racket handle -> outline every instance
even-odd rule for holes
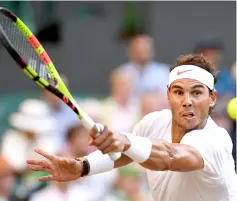
[[[115,152],[117,153],[109,153],[109,155],[111,159],[111,160],[115,161],[119,159],[121,157],[121,153],[119,152]],[[97,135],[96,136],[96,137],[100,135],[104,130],[104,126],[102,124],[96,123],[95,125],[98,131]]]
[[[104,128],[104,126],[102,124],[96,123],[87,115],[83,114],[80,119],[83,126],[89,130],[92,129],[93,126],[96,126],[98,131],[97,136],[98,136],[103,132]],[[117,152],[115,153],[110,153],[109,155],[111,159],[111,160],[115,161],[121,157],[121,153]]]

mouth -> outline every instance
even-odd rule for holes
[[[184,112],[182,116],[187,119],[191,119],[195,117],[193,116],[195,116],[193,112],[185,112],[185,114]]]

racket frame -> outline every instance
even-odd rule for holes
[[[19,30],[28,41],[40,58],[42,62],[46,67],[49,73],[53,80],[56,80],[58,84],[57,88],[56,88],[49,84],[46,80],[39,76],[37,72],[29,65],[15,49],[11,42],[10,42],[3,29],[0,24],[0,38],[2,42],[6,49],[15,61],[29,78],[35,82],[38,86],[49,91],[55,95],[59,98],[73,110],[77,115],[83,125],[89,130],[93,127],[96,126],[99,134],[103,132],[103,130],[98,128],[103,128],[103,126],[98,126],[78,105],[68,90],[57,71],[53,63],[45,50],[41,44],[38,40],[26,25],[14,14],[10,11],[0,6],[0,11],[14,23]],[[121,157],[121,153],[110,153],[111,159],[116,160]]]

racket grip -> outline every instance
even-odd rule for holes
[[[121,153],[119,152],[115,152],[117,153],[109,153],[109,155],[111,159],[111,160],[115,161],[119,159],[121,157]],[[104,126],[102,124],[96,123],[95,125],[98,131],[97,135],[96,136],[96,137],[100,135],[104,130]]]

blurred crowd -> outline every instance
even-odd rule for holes
[[[26,160],[40,157],[34,152],[34,148],[40,147],[54,154],[70,158],[74,158],[86,155],[95,150],[95,147],[88,146],[88,131],[83,127],[75,114],[60,100],[49,92],[42,90],[40,99],[28,99],[19,104],[19,110],[9,116],[9,124],[12,126],[3,133],[0,149],[0,201],[79,201],[148,201],[152,200],[144,169],[138,165],[134,163],[110,172],[82,178],[74,182],[64,183],[46,182],[41,183],[36,179],[45,173],[39,172],[32,172],[27,169]],[[110,72],[108,79],[110,91],[107,97],[101,98],[90,97],[82,99],[78,97],[77,101],[84,111],[90,115],[95,121],[106,125],[117,132],[131,132],[135,124],[145,115],[151,112],[169,108],[166,95],[170,64],[163,63],[154,60],[155,51],[152,37],[146,34],[141,34],[131,38],[128,43],[128,59],[127,63],[119,65]],[[220,72],[216,86],[219,96],[217,104],[211,116],[217,124],[225,128],[232,137],[234,145],[233,150],[236,150],[236,136],[235,119],[230,118],[227,112],[227,103],[236,96],[236,64],[233,60],[233,66],[221,66],[224,48],[222,42],[213,38],[199,41],[194,48],[192,53],[203,54],[214,63]],[[70,81],[65,75],[61,76],[70,89]],[[233,151],[234,159],[237,154]]]

